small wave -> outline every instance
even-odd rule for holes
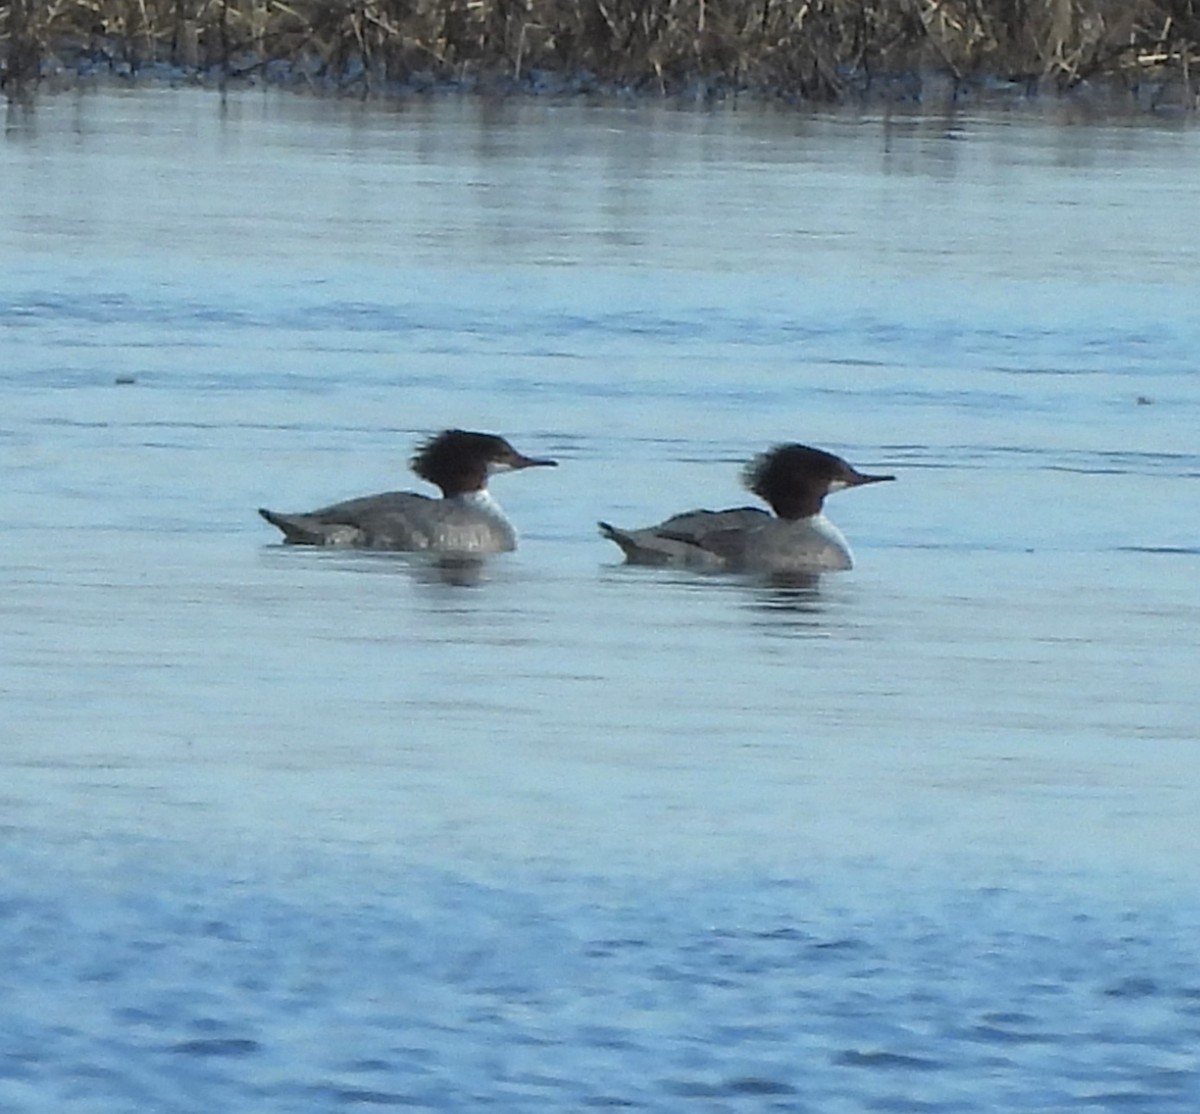
[[[397,1093],[358,1088],[337,1087],[329,1089],[327,1093],[340,1104],[352,1105],[395,1106],[409,1107],[430,1105],[428,1101]]]
[[[1200,555],[1200,547],[1164,546],[1117,546],[1114,551],[1123,552],[1159,555],[1190,556]]]
[[[176,1043],[171,1046],[171,1051],[192,1056],[203,1057],[244,1056],[258,1052],[261,1047],[258,1041],[245,1038],[197,1038]]]
[[[758,1096],[768,1096],[791,1095],[796,1093],[796,1088],[790,1084],[782,1081],[755,1076],[739,1077],[713,1084],[699,1081],[684,1080],[664,1081],[663,1088],[673,1094],[689,1098],[722,1098],[753,1095]]]
[[[834,1062],[843,1066],[920,1071],[931,1071],[940,1070],[944,1065],[938,1061],[927,1058],[884,1051],[870,1052],[862,1052],[854,1050],[847,1050],[836,1057]]]

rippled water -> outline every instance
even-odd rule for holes
[[[523,1110],[608,1105],[650,1110],[1194,1110],[1200,1097],[1200,960],[1196,959],[1200,702],[1196,687],[1199,452],[1197,134],[1192,127],[1050,121],[1031,112],[931,119],[435,99],[388,107],[279,96],[166,90],[60,96],[10,114],[0,153],[0,452],[4,464],[0,687],[0,948],[0,1105],[13,1110],[336,1110],[369,1105]],[[829,500],[859,567],[806,592],[622,565],[593,520],[639,525],[692,506],[740,504],[739,463],[782,438],[812,441],[900,481]],[[523,532],[522,548],[462,588],[408,557],[283,549],[256,515],[400,485],[414,441],[447,424],[499,431],[563,467],[498,479],[494,490]]]

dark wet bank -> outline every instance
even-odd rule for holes
[[[479,74],[445,77],[423,71],[397,81],[372,75],[359,64],[333,74],[317,59],[306,61],[244,59],[229,66],[190,67],[168,62],[136,64],[116,53],[49,58],[41,65],[37,82],[18,90],[6,85],[11,98],[24,99],[37,91],[50,93],[99,87],[184,86],[217,89],[271,88],[324,95],[397,101],[415,97],[476,96],[487,98],[536,97],[614,102],[648,99],[684,105],[733,106],[739,103],[796,106],[831,103],[849,107],[922,109],[935,112],[962,108],[1028,110],[1084,119],[1127,115],[1186,116],[1197,110],[1197,93],[1172,75],[1150,77],[1130,83],[1115,77],[1102,78],[1060,90],[1036,79],[1012,79],[992,76],[963,78],[931,71],[892,75],[846,74],[840,94],[833,98],[810,99],[797,91],[736,82],[722,76],[692,77],[666,88],[639,82],[603,80],[587,70],[571,73],[532,71],[519,75]]]

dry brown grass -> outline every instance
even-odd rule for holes
[[[98,57],[133,69],[159,61],[194,70],[235,75],[281,60],[324,82],[370,90],[391,83],[503,79],[520,82],[539,72],[592,80],[603,85],[674,92],[700,81],[724,89],[747,88],[807,99],[838,100],[882,77],[938,71],[963,81],[984,77],[1012,78],[1037,87],[1067,88],[1087,79],[1169,72],[1191,92],[1191,68],[1200,55],[1200,0],[879,0],[875,4],[844,0],[6,0],[0,4],[0,71],[9,92],[35,82],[45,60],[55,55],[71,63]]]

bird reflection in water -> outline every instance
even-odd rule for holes
[[[829,607],[821,589],[821,575],[812,573],[806,574],[793,573],[782,576],[774,576],[756,581],[750,586],[752,593],[747,606],[757,614],[763,626],[775,631],[811,634],[827,626]]]
[[[477,587],[483,583],[485,562],[478,558],[444,555],[433,561],[426,563],[427,579],[432,580],[435,576],[441,583],[455,587]]]

